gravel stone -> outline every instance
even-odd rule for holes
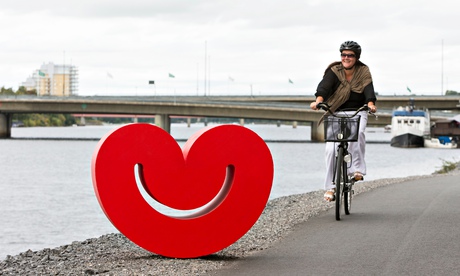
[[[121,234],[117,233],[104,235],[98,238],[92,238],[51,249],[47,248],[39,251],[28,250],[15,256],[8,255],[6,259],[0,262],[0,275],[158,275],[204,275],[230,264],[237,259],[243,258],[255,252],[267,249],[290,233],[296,225],[316,216],[333,207],[335,203],[327,203],[323,201],[323,190],[273,199],[269,201],[260,218],[248,233],[235,243],[219,252],[208,256],[192,259],[176,259],[163,257],[144,250],[131,242]],[[434,175],[399,178],[393,178],[362,182],[354,185],[355,195],[383,186],[426,177],[437,177]],[[448,174],[460,174],[460,169],[456,169]]]

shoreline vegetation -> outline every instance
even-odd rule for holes
[[[70,114],[43,114],[33,113],[31,114],[14,114],[12,120],[13,127],[57,127],[82,126],[94,126],[108,124],[128,124],[133,122],[133,118],[127,117],[86,117],[84,125],[80,124],[80,118],[74,116]],[[228,124],[239,124],[239,118],[219,118],[207,117],[205,118],[189,118],[190,120],[188,123],[187,118],[171,118],[171,123],[189,124],[202,123],[206,125],[209,123]],[[292,121],[269,120],[263,119],[245,119],[245,124],[262,124],[260,125],[270,124],[279,126],[282,125],[292,125]],[[138,123],[148,123],[155,124],[155,120],[151,118],[137,118]],[[305,125],[305,122],[298,122],[297,125]]]
[[[144,250],[131,242],[121,234],[117,233],[104,235],[100,237],[75,242],[52,249],[47,248],[37,251],[28,250],[15,256],[8,255],[5,260],[0,261],[0,275],[92,275],[96,274],[117,275],[204,275],[229,265],[234,261],[248,256],[254,253],[268,248],[288,235],[297,225],[321,214],[334,206],[334,203],[325,203],[322,198],[323,190],[283,197],[270,200],[258,221],[245,236],[232,245],[212,255],[193,259],[176,259],[163,257]],[[365,181],[355,186],[355,195],[381,187],[418,179],[440,177],[444,174],[451,174],[460,175],[460,163],[444,161],[442,168],[438,171],[430,175],[383,179],[371,181]]]
[[[460,161],[455,161],[457,160],[451,161],[443,160],[442,159],[443,163],[442,167],[438,170],[433,173],[436,174],[443,174],[448,173],[452,171],[459,170],[460,166]]]
[[[108,124],[128,124],[133,122],[133,118],[127,117],[85,117],[85,123],[81,125],[79,117],[75,117],[70,114],[46,114],[33,113],[29,114],[14,114],[12,120],[12,127],[57,127],[82,126],[94,126]],[[215,118],[213,117],[197,118],[192,117],[188,118],[183,118],[171,118],[171,123],[188,124],[202,123],[206,126],[208,123],[227,124],[240,124],[239,118]],[[245,119],[245,124],[276,125],[278,126],[283,125],[293,125],[292,121],[271,120],[263,119]],[[137,122],[142,123],[148,123],[155,124],[155,120],[151,118],[137,118]],[[307,125],[307,122],[297,122],[298,125]]]

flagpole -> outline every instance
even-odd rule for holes
[[[175,84],[173,84],[174,104],[176,104],[176,94],[175,81],[172,82]],[[175,75],[174,75],[170,73],[168,73],[170,79],[171,78],[175,78]]]
[[[292,80],[288,79],[288,88],[287,92],[288,96],[290,92],[290,87],[291,81]]]
[[[36,87],[37,91],[37,96],[40,96],[40,72],[39,74],[40,70],[37,75],[37,89]]]
[[[207,79],[207,41],[205,41],[205,55],[204,72],[204,96],[206,96]]]
[[[292,80],[289,78],[288,79],[288,90],[287,94],[290,94],[290,85],[293,85],[294,84]]]
[[[211,63],[211,58],[209,55],[208,64],[209,62],[208,66],[209,64],[208,69],[208,96],[210,96],[210,80],[211,76],[210,73],[211,69],[210,71]]]
[[[197,93],[197,97],[199,94],[199,63],[197,63],[197,88],[196,86]]]
[[[63,52],[63,74],[62,72],[63,76],[63,96],[65,96],[65,79],[66,81],[65,74],[65,49]]]
[[[443,78],[444,72],[443,73],[444,63],[444,52],[443,48],[444,42],[442,38],[442,43],[441,60],[441,95],[443,95],[443,91],[444,89],[443,85],[444,77]]]

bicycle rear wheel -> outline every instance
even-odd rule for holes
[[[343,148],[339,146],[336,162],[336,179],[335,177],[336,183],[336,193],[335,197],[336,205],[335,211],[336,215],[336,220],[340,220],[341,218],[341,212],[340,208],[342,193],[341,189],[342,187],[342,183],[344,183],[343,174],[343,168],[344,170],[343,162],[344,164],[343,157]]]

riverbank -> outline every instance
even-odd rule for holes
[[[8,256],[5,261],[0,262],[0,275],[80,275],[84,274],[131,275],[203,275],[229,264],[234,260],[245,257],[257,251],[266,249],[290,233],[294,226],[316,216],[334,206],[334,203],[325,203],[322,199],[323,190],[309,193],[278,198],[270,201],[258,221],[248,233],[233,245],[215,254],[201,258],[193,259],[171,259],[162,257],[143,250],[128,240],[120,234],[111,234],[54,248],[37,251],[27,251],[15,256]],[[384,179],[372,181],[365,181],[355,186],[355,195],[383,186],[400,183],[408,180],[439,176],[433,173],[433,175],[413,177]],[[448,174],[460,175],[459,166]]]

